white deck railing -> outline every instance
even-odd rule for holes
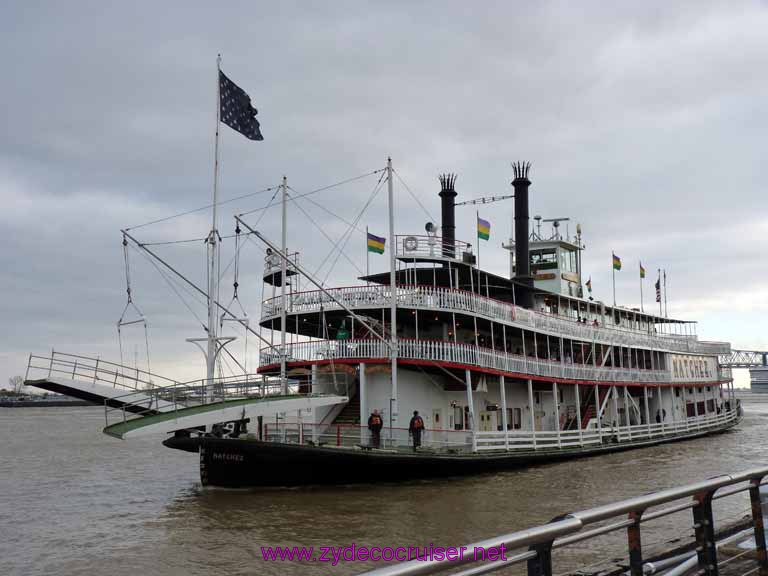
[[[694,336],[679,336],[655,334],[623,328],[607,326],[596,326],[519,307],[515,305],[461,290],[423,286],[402,286],[397,288],[398,307],[471,314],[496,322],[556,336],[565,336],[579,340],[604,344],[645,348],[666,351],[708,354],[725,354],[731,352],[728,343],[698,341]],[[325,293],[319,290],[295,293],[287,296],[287,313],[317,313],[322,309],[328,311],[342,308],[328,294],[352,310],[379,309],[390,305],[390,288],[385,286],[356,286],[328,289]],[[262,322],[279,317],[281,309],[281,298],[266,299],[262,308]]]
[[[545,431],[513,430],[475,433],[476,450],[480,452],[501,451],[515,451],[566,450],[578,448],[589,448],[605,444],[647,441],[712,431],[726,426],[739,420],[737,410],[725,410],[721,413],[689,418],[683,421],[614,427],[605,427],[600,430],[594,427],[582,430]],[[370,444],[372,440],[368,427],[352,424],[273,423],[265,422],[264,431],[264,440],[270,442],[305,444],[309,442],[325,446],[348,447]],[[425,429],[421,439],[423,449],[436,452],[469,452],[473,450],[472,432],[467,430]],[[412,445],[412,439],[407,428],[385,428],[381,432],[381,447],[389,449],[406,448]]]
[[[673,381],[669,371],[634,369],[604,368],[580,364],[571,364],[532,358],[468,344],[428,340],[398,339],[398,358],[473,366],[506,372],[578,380],[616,382],[666,383]],[[378,340],[368,339],[310,341],[286,345],[285,352],[288,362],[353,359],[366,360],[375,359],[382,360],[390,357],[390,344]],[[279,349],[266,347],[260,350],[260,367],[277,364],[281,361]]]
[[[739,418],[736,410],[725,410],[719,414],[709,414],[674,422],[643,424],[615,427],[591,428],[582,430],[554,431],[520,431],[476,432],[477,451],[504,450],[534,450],[582,447],[613,442],[623,443],[634,441],[653,440],[659,438],[715,430],[735,421]]]

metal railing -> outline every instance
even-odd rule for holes
[[[668,489],[561,516],[549,523],[483,540],[461,547],[469,552],[457,559],[433,558],[407,561],[366,572],[367,576],[414,576],[440,573],[466,576],[492,573],[526,562],[528,576],[552,576],[556,550],[618,531],[626,532],[630,576],[642,576],[650,570],[644,559],[641,535],[642,526],[651,521],[690,510],[694,537],[689,547],[690,552],[680,560],[681,565],[667,574],[683,574],[683,562],[687,557],[696,558],[685,564],[708,576],[718,576],[718,568],[724,563],[718,561],[718,546],[713,501],[748,492],[751,506],[750,523],[755,545],[754,569],[742,573],[746,574],[768,569],[768,561],[759,488],[768,473],[768,466],[728,475],[723,475],[695,483]],[[476,550],[486,551],[492,550],[505,552],[504,560],[489,561],[484,559],[486,554],[475,555]],[[471,568],[452,571],[466,564],[473,564]]]
[[[265,419],[263,441],[273,442],[336,447],[347,447],[358,446],[373,447],[374,441],[371,431],[365,426],[354,424],[324,424],[289,422],[270,422]],[[433,452],[444,452],[448,453],[469,452],[472,448],[472,433],[468,430],[424,429],[421,438],[421,449]],[[400,449],[413,449],[413,438],[408,429],[401,427],[383,427],[380,433],[379,448],[395,450]]]
[[[556,336],[565,336],[587,342],[654,349],[666,351],[708,354],[724,354],[730,351],[730,344],[715,342],[699,342],[695,337],[658,334],[607,325],[582,324],[574,320],[522,308],[512,304],[462,290],[424,286],[399,286],[397,290],[397,306],[407,308],[465,313],[508,325],[532,330]],[[355,286],[329,289],[325,292],[318,290],[293,293],[287,297],[287,312],[291,314],[304,313],[341,309],[337,301],[352,309],[377,309],[389,306],[391,292],[389,286]],[[261,322],[280,316],[281,298],[271,298],[263,302]]]
[[[518,430],[491,432],[476,432],[477,451],[500,450],[537,450],[581,448],[611,442],[619,443],[651,441],[664,438],[709,432],[723,428],[738,422],[740,417],[736,408],[716,413],[689,417],[679,421],[630,425],[626,426],[606,426],[598,428],[593,420],[589,426],[581,430],[529,431]]]
[[[395,235],[396,255],[399,258],[423,258],[446,259],[462,261],[465,253],[472,254],[472,245],[466,242],[458,240],[447,240],[441,237],[434,236],[414,235]]]
[[[331,378],[335,385],[334,390],[321,392],[314,391],[311,375],[291,377],[287,379],[285,389],[281,379],[254,374],[217,378],[212,381],[200,379],[164,387],[156,387],[149,390],[139,390],[109,399],[111,406],[105,402],[105,425],[154,414],[158,412],[173,413],[196,406],[240,400],[261,398],[314,397],[336,392],[348,397],[352,384],[347,373],[332,373]],[[324,387],[328,388],[328,383],[324,383]]]
[[[509,373],[526,374],[565,379],[608,382],[672,383],[672,373],[663,370],[609,368],[583,364],[577,364],[533,358],[468,344],[429,340],[422,340],[399,338],[398,343],[398,358],[475,366]],[[320,340],[296,343],[287,345],[284,352],[289,362],[304,361],[355,359],[386,359],[390,357],[389,344],[378,340],[364,339],[345,339],[341,340]],[[281,355],[280,349],[265,347],[260,350],[259,365],[263,367],[279,363]],[[717,381],[716,377],[708,379],[690,379],[702,383]]]
[[[52,351],[50,356],[42,356],[30,354],[26,371],[25,380],[58,377],[104,384],[117,388],[123,388],[131,390],[139,390],[150,389],[156,386],[169,386],[179,384],[175,380],[134,367],[127,366],[99,359],[84,356]]]
[[[435,429],[425,428],[421,437],[421,448],[432,452],[463,453],[467,452],[566,450],[585,448],[614,443],[640,443],[667,438],[711,432],[736,423],[739,419],[738,411],[734,409],[673,422],[597,428],[594,424],[582,430],[537,430],[479,431],[475,433],[475,449],[473,449],[472,432],[468,430]],[[374,440],[367,426],[354,424],[321,424],[298,422],[264,422],[264,440],[283,443],[324,445],[333,447],[370,446]],[[379,447],[389,449],[406,449],[413,447],[413,439],[407,428],[385,427],[381,430]]]

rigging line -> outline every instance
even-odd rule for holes
[[[245,368],[227,348],[223,347],[222,349],[238,367],[244,374],[248,374]],[[235,375],[235,371],[229,368],[232,375]],[[225,360],[223,356],[220,355],[223,361]],[[227,363],[228,368],[230,363]]]
[[[346,237],[334,260],[326,274],[323,280],[323,285],[325,283],[335,267],[340,255],[344,250],[352,235],[353,228],[349,228],[345,235]],[[378,183],[368,200],[354,221],[355,224],[360,221],[363,215],[367,210],[381,189],[381,184],[385,173],[382,173]]]
[[[301,194],[294,198],[300,198],[315,194],[332,188],[356,181],[378,173],[386,172],[386,168],[381,168],[368,173],[351,178]],[[268,208],[269,206],[245,212],[239,214],[240,217]]]
[[[139,252],[142,256],[148,260],[158,272],[189,311],[197,320],[207,332],[207,328],[205,324],[179,292],[177,288],[170,278],[167,277],[163,270],[159,267],[155,261],[143,252]]]
[[[145,247],[131,235],[125,231],[123,231],[131,242],[140,248],[169,271],[182,282],[202,296],[208,301],[208,294],[194,283],[179,272],[159,256],[149,249]],[[271,348],[275,347],[272,342],[267,342],[259,333],[252,329],[245,323],[240,322],[243,327],[258,337]],[[229,315],[235,320],[238,321],[237,317],[218,301],[215,301],[214,304],[223,311]],[[250,229],[244,221],[240,221],[256,235],[266,242],[260,234],[256,230]]]
[[[435,222],[437,221],[434,217],[426,208],[418,198],[416,195],[408,186],[400,176],[398,172],[394,168],[393,170],[398,180],[410,194],[425,213],[429,217],[431,221]]]
[[[153,246],[168,245],[199,242],[208,240],[209,236],[196,238],[177,240],[162,241],[150,242],[142,242],[142,245],[147,246]],[[233,238],[237,235],[232,234],[230,235],[219,235],[220,240]]]
[[[189,210],[141,224],[125,228],[126,231],[134,230],[140,228],[167,221],[176,218],[184,216],[211,208],[213,205],[212,203],[204,206]],[[237,201],[248,197],[253,196],[274,190],[278,186],[272,186],[267,188],[218,202],[217,206]]]
[[[331,250],[316,269],[313,275],[318,276],[321,270],[328,260],[334,253],[337,249],[339,244],[347,237],[351,228],[348,228],[334,244]],[[372,192],[363,208],[356,218],[351,226],[356,225],[360,218],[377,194],[381,186],[385,173],[382,173]],[[324,286],[327,275],[325,279],[321,282]]]
[[[148,246],[156,246],[165,245],[180,244],[198,242],[203,241],[207,239],[207,237],[199,238],[179,240],[166,241],[150,242],[144,242],[143,245]]]
[[[240,243],[239,247],[236,249],[235,253],[230,261],[224,269],[222,274],[226,274],[229,269],[232,265],[236,258],[239,258],[239,253],[245,243]],[[267,206],[267,208],[271,206],[277,195],[280,189],[279,187],[275,189],[274,193]],[[259,216],[255,223],[258,224],[266,214],[266,208]],[[245,236],[249,236],[253,233],[249,231],[245,232]],[[223,237],[224,238],[230,238],[238,235],[237,234]],[[236,228],[240,225],[236,223]]]
[[[307,201],[313,204],[330,215],[336,218],[342,222],[350,226],[354,227],[354,224],[337,214],[310,198],[303,198]],[[366,232],[359,228],[354,228],[363,235]],[[287,187],[295,192],[297,191],[289,186]]]
[[[301,206],[297,201],[295,205],[320,232],[332,245],[334,241],[317,223]],[[363,271],[353,262],[347,254],[343,254],[346,260],[362,275]]]

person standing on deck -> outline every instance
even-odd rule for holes
[[[383,421],[377,409],[374,409],[368,420],[368,429],[371,431],[372,443],[373,448],[380,448],[381,430],[383,426]]]
[[[421,446],[421,439],[422,433],[424,429],[424,424],[423,419],[419,415],[418,411],[414,411],[413,416],[410,421],[409,428],[409,433],[413,438],[413,449],[415,453],[417,448]]]

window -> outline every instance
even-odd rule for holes
[[[680,397],[680,388],[675,388],[675,395],[676,397]]]
[[[558,263],[556,250],[553,249],[549,250],[539,250],[531,251],[530,258],[532,271],[544,269],[555,269],[558,267]]]

